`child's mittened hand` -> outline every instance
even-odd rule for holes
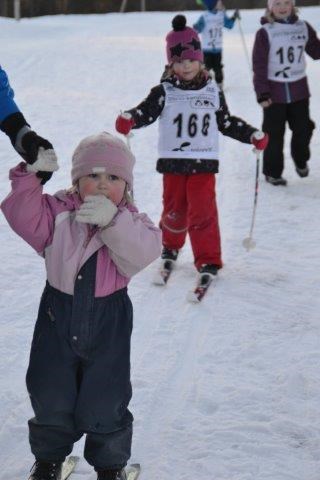
[[[129,134],[132,128],[135,124],[134,120],[131,114],[129,113],[125,113],[121,114],[117,117],[115,127],[118,132],[125,135]]]
[[[267,99],[267,100],[260,101],[259,103],[261,107],[265,109],[266,108],[267,108],[272,104],[272,100],[271,99]]]
[[[256,149],[261,151],[265,150],[268,144],[269,140],[269,136],[268,134],[261,131],[257,131],[253,133],[251,137],[251,142],[255,147]]]
[[[31,164],[27,163],[27,171],[36,173],[37,172],[51,172],[58,171],[59,167],[56,154],[53,148],[47,150],[42,147],[39,147],[37,158],[35,162]]]
[[[107,226],[112,220],[118,210],[116,205],[109,199],[103,195],[88,195],[85,199],[80,208],[76,214],[76,221],[93,225],[97,225],[102,228]]]

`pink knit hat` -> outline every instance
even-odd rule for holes
[[[173,30],[166,35],[166,52],[169,65],[175,62],[187,59],[192,60],[196,60],[202,63],[204,59],[200,41],[197,32],[192,28],[186,26],[186,17],[183,15],[176,15],[172,22]]]
[[[133,170],[135,158],[123,141],[106,132],[101,133],[84,138],[76,148],[72,158],[72,168],[71,172],[72,182],[74,185],[80,177],[95,173],[106,173],[118,176],[127,182],[130,189],[132,189],[133,183]]]
[[[276,0],[267,0],[267,4],[269,11],[271,11]],[[292,1],[292,5],[295,6],[295,0],[290,0]]]

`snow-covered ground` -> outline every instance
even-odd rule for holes
[[[286,168],[287,188],[276,188],[261,181],[255,230],[256,248],[249,253],[242,248],[242,239],[248,235],[253,205],[255,158],[250,147],[221,136],[221,171],[218,177],[218,199],[225,266],[216,285],[200,305],[187,304],[185,297],[195,278],[190,245],[185,247],[172,281],[166,288],[156,287],[150,283],[156,269],[155,263],[131,281],[130,291],[135,313],[132,359],[134,396],[130,406],[136,418],[132,460],[141,462],[144,470],[140,480],[187,480],[200,479],[229,480],[320,480],[320,293],[319,218],[320,144],[318,128],[312,140],[311,175],[305,179],[297,178],[289,153],[289,135],[286,139]],[[18,103],[34,130],[53,141],[62,167],[44,190],[52,192],[70,185],[70,157],[80,138],[103,129],[114,133],[114,120],[120,110],[136,105],[159,80],[165,60],[165,38],[174,13],[143,13],[43,17],[16,22],[0,18],[0,60],[10,77]],[[21,239],[14,235],[0,214],[1,275],[0,280],[0,479],[25,480],[33,460],[28,448],[27,420],[32,414],[24,382],[30,343],[40,295],[45,277],[43,262]],[[236,25],[231,32],[225,31],[225,68],[227,100],[231,111],[259,128],[262,113],[256,103],[239,29]],[[135,191],[137,205],[157,222],[161,211],[161,176],[155,172],[157,125],[136,132],[131,143],[137,157]],[[6,136],[0,135],[0,175],[1,199],[10,191],[6,171],[19,161]],[[320,62],[308,61],[308,73],[312,92],[311,117],[320,125]],[[242,11],[242,28],[250,52],[262,10]],[[320,31],[320,7],[301,8],[301,16]],[[82,460],[73,476],[74,480],[95,479],[92,469]],[[186,12],[189,24],[197,19],[199,12]],[[81,440],[73,451],[81,456],[83,444]]]

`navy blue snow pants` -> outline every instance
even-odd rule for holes
[[[263,109],[263,116],[264,116],[262,129],[269,134],[269,142],[267,147],[263,153],[263,173],[268,176],[279,178],[284,170],[284,143],[286,122],[288,122],[289,126],[292,131],[291,144],[291,155],[296,167],[302,169],[306,168],[310,155],[310,143],[315,124],[310,118],[309,109],[309,98],[287,104],[283,103],[274,103],[267,108]]]
[[[29,368],[27,372],[27,386],[35,416],[29,420],[29,439],[32,452],[38,460],[61,462],[72,450],[73,444],[86,434],[84,456],[89,463],[97,469],[120,468],[126,465],[131,453],[132,428],[133,416],[127,408],[132,394],[130,379],[130,341],[132,329],[132,305],[125,288],[106,297],[94,298],[96,255],[93,255],[81,269],[75,283],[75,290],[73,296],[61,292],[47,284],[42,296],[31,349]]]

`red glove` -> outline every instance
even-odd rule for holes
[[[251,142],[255,147],[256,149],[261,151],[265,150],[268,144],[269,140],[269,136],[268,134],[261,131],[257,131],[253,133],[251,137]]]
[[[117,117],[115,127],[118,132],[125,135],[129,134],[132,128],[135,124],[134,120],[131,114],[129,113],[123,113]]]

